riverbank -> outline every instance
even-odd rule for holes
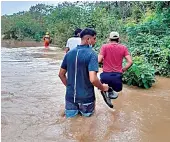
[[[44,46],[44,44],[41,40],[41,42],[31,41],[23,41],[9,40],[1,40],[1,47],[5,47],[10,48],[15,47],[13,48],[22,47],[37,47]],[[50,46],[57,47],[57,45],[51,44],[50,45]]]

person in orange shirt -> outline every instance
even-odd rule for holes
[[[50,36],[48,32],[45,33],[47,34],[43,37],[44,43],[45,48],[48,48],[50,43]]]

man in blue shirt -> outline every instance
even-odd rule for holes
[[[79,45],[75,48],[68,52],[65,56],[63,61],[59,72],[59,76],[61,80],[66,87],[66,95],[65,114],[67,118],[73,117],[77,115],[79,113],[83,115],[84,116],[90,116],[94,113],[95,105],[95,100],[94,85],[102,91],[107,91],[108,89],[108,85],[104,84],[101,83],[97,76],[98,68],[98,57],[96,53],[92,50],[92,46],[94,46],[96,42],[96,33],[93,29],[85,28],[80,34],[81,41],[81,45]],[[66,75],[67,72],[67,77]]]

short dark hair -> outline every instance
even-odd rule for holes
[[[82,31],[80,34],[80,38],[82,38],[86,35],[95,36],[97,34],[96,31],[90,28],[86,28],[83,30]]]
[[[119,42],[119,38],[115,38],[117,39],[110,39],[110,41],[116,41],[118,43]]]
[[[82,30],[83,29],[77,28],[74,33],[74,34],[76,37],[79,32],[80,34]]]

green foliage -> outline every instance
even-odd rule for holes
[[[8,39],[14,38],[15,39],[20,40],[24,40],[24,38],[31,38],[33,39],[38,36],[35,36],[35,34],[39,34],[39,35],[43,36],[42,34],[45,29],[39,24],[41,23],[39,23],[34,19],[33,19],[31,14],[30,13],[26,13],[23,15],[15,15],[11,17],[12,16],[8,17],[9,16],[5,17],[4,18],[4,19],[9,18],[9,25],[5,25],[9,27],[8,28],[7,30],[7,28],[3,31],[3,35],[4,33]],[[6,23],[2,23],[4,26],[5,24]]]
[[[94,28],[97,32],[97,42],[94,48],[94,50],[98,53],[102,45],[103,44],[107,43],[109,33],[112,31],[119,31],[121,39],[120,37],[121,42],[128,46],[131,53],[134,58],[134,64],[125,75],[125,83],[126,83],[146,88],[150,88],[153,82],[154,70],[149,66],[153,66],[157,75],[160,75],[170,77],[170,11],[170,2],[158,1],[153,2],[145,1],[108,1],[87,2],[78,1],[73,3],[67,2],[59,3],[56,7],[42,4],[40,4],[33,6],[26,12],[21,12],[8,16],[1,16],[3,39],[11,39],[22,40],[29,39],[37,41],[41,41],[46,31],[49,32],[52,39],[52,43],[62,48],[65,47],[67,39],[73,36],[74,30],[77,28],[87,28],[85,27]]]
[[[156,70],[156,74],[161,75],[167,76],[170,77],[170,66],[168,62],[169,57],[170,53],[170,50],[166,48],[162,47],[158,48],[147,48],[143,51],[145,51],[145,56],[149,63],[151,63],[153,66],[154,64],[154,66]]]
[[[155,73],[158,75],[162,75],[165,76],[170,77],[170,67],[169,58],[170,54],[169,41],[169,36],[164,37],[160,39],[158,36],[152,35],[140,34],[142,35],[138,35],[133,41],[132,38],[128,44],[128,45],[130,48],[133,57],[134,56],[138,56],[143,55],[148,62],[153,65],[156,71]]]
[[[134,62],[131,68],[123,74],[123,81],[125,84],[137,86],[148,89],[149,88],[150,88],[155,81],[155,72],[154,67],[150,64],[146,62],[147,61],[143,59],[145,58],[141,56],[137,56],[133,58],[133,62]]]
[[[35,41],[41,41],[41,39],[42,39],[40,34],[38,33],[36,33],[34,39],[35,37]]]
[[[170,8],[162,11],[162,13],[156,13],[154,14],[154,18],[148,18],[146,17],[144,21],[146,22],[134,26],[128,27],[127,28],[128,38],[128,42],[127,44],[133,56],[138,56],[143,55],[148,62],[153,65],[156,71],[155,74],[170,77],[170,64],[169,60],[170,54],[170,28],[169,24],[170,20],[170,16],[169,11],[170,13]],[[148,21],[146,21],[146,19],[148,19]]]

